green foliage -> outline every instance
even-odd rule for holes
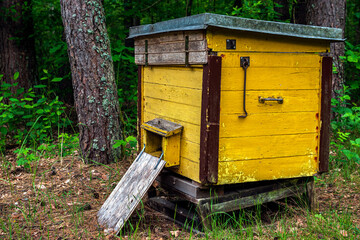
[[[137,139],[133,136],[129,136],[124,140],[116,140],[114,145],[113,146],[114,149],[121,147],[122,148],[122,152],[124,156],[130,156],[132,152],[134,152],[136,149],[137,143]]]
[[[280,14],[274,10],[274,7],[280,7],[282,6],[278,4],[273,1],[249,0],[244,0],[243,3],[242,7],[239,8],[235,7],[233,13],[232,11],[232,15],[247,18],[272,21],[279,20]]]
[[[60,5],[58,0],[32,0],[32,15],[34,24],[36,57],[39,75],[42,75],[43,69],[47,69],[53,76],[59,76],[64,79],[59,85],[52,84],[48,86],[61,98],[65,100],[69,103],[71,102],[73,92],[72,91],[69,60],[67,53],[67,47],[64,36],[64,31],[61,16]]]
[[[17,165],[22,166],[23,166],[28,169],[30,168],[30,163],[33,162],[39,158],[36,155],[36,151],[33,150],[35,149],[28,147],[24,148],[20,148],[15,150],[14,153],[18,154],[17,155]]]
[[[353,102],[352,103],[350,95],[352,89],[344,85],[343,92],[338,94],[340,95],[339,99],[332,99],[333,112],[337,114],[336,120],[331,122],[332,128],[337,131],[341,130],[342,131],[352,131],[356,134],[360,134],[360,107]]]
[[[338,94],[340,95],[339,99],[332,99],[333,110],[336,116],[331,123],[331,126],[334,133],[333,141],[331,143],[333,151],[336,156],[332,158],[335,166],[343,168],[345,172],[345,176],[349,177],[349,175],[360,163],[360,117],[360,108],[352,100],[350,96],[353,90],[351,87],[345,86],[343,92]]]
[[[0,87],[1,96],[0,99],[0,150],[4,150],[6,144],[24,145],[25,141],[27,145],[30,145],[48,142],[54,139],[53,133],[55,129],[59,129],[67,127],[72,122],[65,117],[65,108],[62,102],[58,100],[58,97],[50,98],[49,95],[50,92],[41,91],[48,85],[38,84],[26,91],[22,88],[17,89],[14,94],[11,90],[16,87],[18,83],[10,84],[2,83]],[[20,74],[16,73],[14,75],[14,81],[18,78]]]
[[[349,42],[345,42],[345,56],[342,57],[345,67],[346,85],[350,87],[349,88],[347,94],[350,95],[353,102],[358,103],[357,105],[359,105],[360,101],[360,44],[356,45],[354,45]]]

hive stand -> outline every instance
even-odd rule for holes
[[[314,177],[309,177],[258,182],[229,185],[206,187],[175,174],[165,170],[155,179],[163,189],[176,194],[177,198],[173,199],[161,197],[155,197],[154,192],[150,191],[149,196],[148,205],[154,209],[163,213],[179,224],[190,223],[195,227],[200,230],[204,228],[211,229],[212,217],[213,213],[223,213],[243,209],[249,207],[290,197],[301,197],[305,196],[305,201],[311,210],[316,210],[317,206],[314,188]],[[190,205],[185,202],[195,204],[195,209],[188,209]],[[191,210],[196,210],[196,214]]]

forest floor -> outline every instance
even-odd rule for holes
[[[212,231],[207,231],[203,234],[196,234],[183,229],[162,215],[145,206],[139,207],[137,213],[133,214],[125,229],[120,236],[108,235],[97,223],[97,212],[130,165],[131,161],[123,161],[104,166],[88,165],[84,164],[76,152],[72,155],[62,159],[56,158],[43,158],[39,161],[32,163],[30,171],[16,165],[15,153],[8,151],[1,161],[0,180],[0,239],[115,239],[119,238],[124,239],[360,239],[360,177],[359,172],[351,173],[346,180],[338,168],[316,179],[316,191],[319,198],[319,211],[315,213],[310,213],[307,208],[295,201],[280,201],[245,210],[237,214],[238,218],[231,222],[226,215],[217,218]]]

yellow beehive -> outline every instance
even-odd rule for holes
[[[139,143],[149,145],[148,151],[164,150],[166,165],[172,171],[202,184],[229,184],[286,178],[309,176],[327,170],[328,159],[332,60],[328,56],[331,41],[341,41],[341,29],[336,29],[252,20],[213,14],[201,14],[154,24],[135,27],[130,30],[130,37],[135,38],[135,60],[139,67],[138,107],[139,123]],[[164,121],[170,124],[176,122],[178,131],[173,132],[171,128],[164,130],[154,142],[149,140],[156,132],[148,121]],[[174,144],[173,148],[164,149],[164,144]]]

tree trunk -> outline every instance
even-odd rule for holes
[[[186,16],[191,16],[192,5],[193,1],[191,0],[187,0],[186,3]]]
[[[84,158],[87,163],[92,161],[106,164],[111,162],[120,158],[121,152],[120,148],[115,149],[111,148],[115,141],[121,139],[121,131],[119,119],[119,105],[110,48],[110,43],[106,28],[104,12],[101,0],[88,1],[84,0],[60,0],[61,10],[71,68],[76,110],[78,116],[80,135],[79,134],[80,146]]]
[[[34,81],[36,73],[35,54],[35,48],[33,36],[34,32],[31,10],[31,0],[0,0],[0,73],[5,76],[1,80],[11,84],[15,82],[13,76],[15,72],[19,72],[19,78],[15,81],[19,83],[16,87],[12,88],[12,92],[15,92],[19,88],[23,88],[28,89]]]
[[[340,28],[345,30],[346,12],[346,0],[335,0],[331,1],[325,0],[307,0],[307,11],[306,20],[307,24],[328,27]],[[333,73],[333,84],[332,88],[333,90],[332,95],[333,99],[338,97],[337,91],[342,91],[344,79],[344,67],[342,62],[339,57],[345,55],[344,45],[343,41],[338,43],[332,43],[330,52],[333,59],[334,66],[337,71]]]

